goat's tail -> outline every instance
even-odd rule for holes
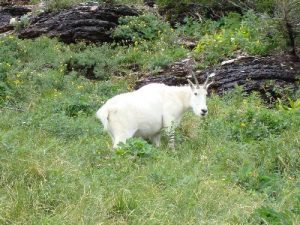
[[[107,106],[108,105],[106,105],[102,106],[98,111],[97,110],[96,117],[100,119],[104,127],[104,130],[107,130],[108,128],[108,122],[109,110]]]

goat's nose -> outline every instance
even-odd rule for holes
[[[203,114],[207,113],[207,111],[209,110],[205,109],[200,110],[203,112],[201,113],[205,113]]]

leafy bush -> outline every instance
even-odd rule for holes
[[[179,36],[191,38],[195,39],[199,39],[206,35],[206,34],[210,34],[214,33],[219,29],[221,25],[219,21],[209,20],[205,20],[200,23],[200,22],[193,19],[194,18],[186,17],[184,20],[184,24],[180,25],[181,24],[177,24],[176,29],[177,27],[176,31]]]
[[[0,55],[5,57],[0,65],[1,87],[1,99],[6,98],[12,103],[20,102],[31,96],[35,95],[35,92],[43,92],[50,88],[55,88],[60,89],[63,83],[59,82],[58,80],[65,72],[65,62],[69,56],[71,58],[70,46],[65,46],[58,42],[57,40],[44,37],[39,38],[35,40],[20,40],[13,36],[8,36],[0,39],[0,43],[5,46],[0,48]],[[25,83],[28,85],[23,85]]]
[[[255,212],[253,216],[255,219],[255,223],[260,224],[266,224],[264,223],[276,225],[281,225],[286,224],[284,225],[289,225],[293,224],[290,213],[286,211],[284,212],[285,211],[282,212],[270,207],[264,207],[261,207],[255,210]]]
[[[18,40],[13,36],[8,36],[8,37],[0,39],[0,104],[5,100],[12,88],[13,88],[14,84],[8,81],[8,78],[11,72],[12,68],[16,67],[18,64],[18,59],[20,56],[21,47],[18,43]]]
[[[233,114],[228,116],[228,120],[231,124],[231,134],[234,139],[241,141],[251,140],[255,141],[260,140],[269,136],[273,134],[277,135],[283,132],[289,125],[291,121],[287,120],[288,116],[289,115],[278,112],[270,112],[269,110],[263,109],[259,110],[259,112],[253,109],[249,109],[241,114]]]
[[[276,0],[257,0],[253,1],[254,5],[253,9],[259,12],[268,13],[273,14],[275,10],[276,4]]]
[[[259,12],[273,12],[273,11],[275,7],[275,0],[247,0],[242,2],[238,0],[227,1],[225,0],[187,0],[183,1],[163,0],[157,0],[156,3],[161,7],[172,6],[179,7],[181,3],[182,4],[192,4],[194,3],[201,4],[203,7],[208,8],[213,10],[215,8],[222,7],[223,10],[226,11],[226,9],[231,9],[234,7],[244,9],[253,9],[258,11]]]
[[[119,58],[117,57],[118,49],[114,50],[111,45],[105,44],[98,47],[93,45],[89,46],[86,46],[84,50],[77,53],[73,55],[67,63],[69,71],[77,71],[79,74],[89,78],[95,79],[95,78],[99,79],[104,80],[115,74],[119,67]]]
[[[232,173],[232,181],[244,189],[254,191],[268,195],[268,197],[273,198],[277,197],[279,194],[281,190],[282,186],[280,175],[277,174],[277,171],[267,170],[271,168],[263,168],[258,165],[255,165],[255,162],[250,162],[247,164],[239,166],[241,167],[234,173]]]
[[[116,57],[123,66],[131,67],[132,64],[134,68],[145,70],[157,70],[179,58],[186,56],[187,50],[182,46],[177,43],[177,33],[172,29],[168,23],[164,22],[151,13],[147,13],[143,15],[135,17],[126,17],[120,18],[120,25],[115,30],[113,34],[115,38],[131,44],[127,47],[118,47],[119,51]]]
[[[119,25],[113,32],[113,38],[124,40],[126,42],[140,42],[143,40],[153,40],[161,38],[162,35],[168,35],[172,33],[172,30],[169,24],[161,20],[153,14],[149,13],[144,14],[139,16],[126,16],[119,19]]]
[[[280,41],[277,36],[269,35],[276,30],[272,26],[273,21],[267,18],[263,18],[256,15],[252,11],[248,11],[242,18],[237,14],[231,14],[223,18],[219,30],[215,30],[211,33],[204,35],[198,43],[194,52],[200,55],[197,57],[204,59],[205,64],[203,65],[215,64],[223,60],[235,56],[239,50],[240,51],[253,55],[265,55],[280,45]]]
[[[156,156],[158,152],[156,148],[155,148],[144,140],[143,139],[135,138],[131,138],[124,143],[120,144],[117,150],[116,149],[116,154],[122,156],[127,155],[135,157],[144,158],[151,158],[156,157]]]
[[[30,22],[28,15],[24,15],[22,16],[21,16],[19,21],[18,21],[14,24],[13,24],[16,31],[18,31],[29,26]]]
[[[158,70],[162,67],[178,59],[186,56],[188,50],[183,47],[171,42],[171,43],[163,39],[164,40],[158,40],[149,42],[143,41],[141,43],[131,46],[124,51],[122,55],[119,55],[121,63],[124,65],[138,65],[141,69],[153,71],[151,70]]]
[[[291,99],[287,99],[289,100],[288,105],[285,105],[279,98],[278,101],[277,108],[281,110],[300,110],[300,99],[298,99],[294,101]]]

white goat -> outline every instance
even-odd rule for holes
[[[207,90],[211,83],[207,83],[209,78],[215,75],[214,73],[207,77],[206,82],[200,86],[193,72],[192,74],[197,84],[193,84],[189,79],[189,86],[183,86],[179,87],[166,85],[157,83],[148,84],[135,91],[118,95],[110,99],[97,111],[96,115],[101,121],[105,130],[107,130],[113,141],[113,147],[116,148],[120,142],[126,142],[126,140],[134,136],[149,139],[158,147],[160,144],[161,131],[165,129],[169,138],[169,147],[175,149],[174,133],[174,129],[179,123],[184,113],[190,108],[192,108],[194,113],[199,116],[204,116],[208,113],[206,101]]]

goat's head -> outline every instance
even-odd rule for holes
[[[208,111],[206,101],[207,91],[209,87],[213,82],[208,83],[210,78],[216,75],[213,73],[209,75],[204,83],[205,84],[200,85],[194,73],[191,70],[191,73],[195,81],[195,84],[193,83],[188,79],[188,80],[191,90],[190,106],[191,106],[195,114],[199,116],[203,116],[207,115]]]

